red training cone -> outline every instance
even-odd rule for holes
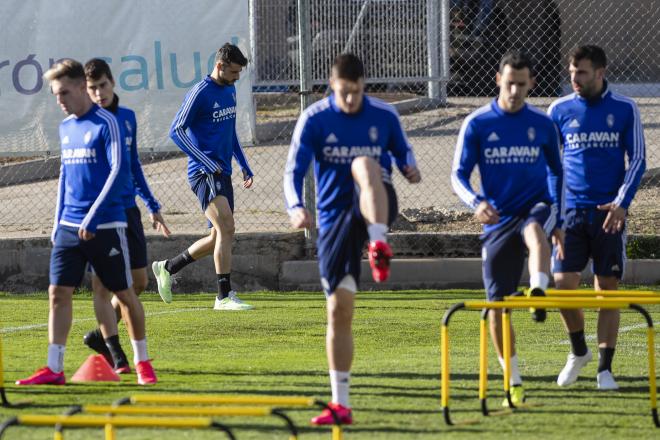
[[[70,379],[71,382],[108,382],[112,381],[119,382],[120,378],[104,357],[103,355],[98,354],[96,355],[90,355],[76,372]]]

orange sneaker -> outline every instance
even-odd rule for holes
[[[310,420],[313,425],[334,425],[335,421],[331,409],[334,411],[338,417],[341,424],[349,425],[352,424],[352,410],[337,403],[332,402],[328,404],[329,409],[325,408],[320,415],[315,417]]]
[[[385,282],[389,276],[390,270],[390,261],[393,256],[392,250],[386,242],[380,241],[371,241],[368,246],[368,253],[370,265],[372,269],[372,275],[375,282]]]
[[[65,377],[63,372],[57,373],[53,372],[50,368],[46,366],[38,370],[31,376],[25,379],[17,380],[15,385],[65,385]]]
[[[154,370],[149,359],[145,361],[141,361],[136,364],[136,369],[138,380],[138,384],[143,385],[148,385],[157,383],[157,378]]]

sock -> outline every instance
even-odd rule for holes
[[[339,404],[345,407],[350,407],[349,402],[350,373],[351,372],[346,372],[334,370],[329,370],[332,394],[332,402]]]
[[[374,223],[367,226],[367,229],[369,237],[369,241],[378,241],[387,242],[386,234],[388,230],[388,226],[384,224],[380,223]]]
[[[584,330],[580,330],[578,331],[569,333],[571,344],[571,349],[572,353],[576,356],[585,356],[588,350],[585,339]]]
[[[165,269],[171,274],[175,274],[189,264],[195,261],[191,256],[187,249],[182,253],[171,259],[168,259],[165,264]]]
[[[48,344],[48,350],[47,367],[55,373],[61,373],[63,370],[63,362],[65,351],[65,346],[58,344]]]
[[[519,371],[517,354],[511,357],[510,367],[511,365],[510,380],[510,386],[515,386],[522,385],[522,379]],[[505,367],[503,358],[498,356],[498,359],[503,371]]]
[[[549,277],[546,273],[542,272],[536,272],[530,274],[530,288],[539,288],[545,291],[548,287],[549,281]]]
[[[131,342],[134,354],[134,363],[136,366],[138,362],[146,361],[149,360],[147,352],[147,347],[146,338],[141,340],[131,340]]]
[[[615,348],[605,347],[603,348],[599,347],[599,357],[598,372],[606,371],[606,370],[611,372],[611,365],[615,350]]]
[[[230,273],[224,274],[217,274],[218,288],[218,299],[223,299],[228,297],[230,290],[231,292],[231,288]]]
[[[113,360],[115,368],[127,364],[127,360],[126,355],[123,350],[120,343],[118,335],[114,335],[105,339],[105,344],[108,349],[109,350]]]

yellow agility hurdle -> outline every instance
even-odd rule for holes
[[[166,419],[150,417],[120,417],[88,415],[61,416],[53,415],[21,415],[5,421],[0,427],[0,439],[8,428],[12,426],[53,426],[60,425],[66,427],[103,427],[105,431],[105,440],[116,440],[113,427],[154,428],[187,429],[213,429],[222,431],[231,440],[235,440],[235,436],[229,428],[208,418],[195,417]],[[55,440],[63,440],[61,433],[55,433]]]
[[[307,397],[267,396],[218,395],[161,394],[138,394],[116,401],[115,406],[130,404],[155,404],[178,405],[260,405],[272,407],[319,407],[323,409],[328,409],[331,413],[335,422],[332,428],[332,440],[343,440],[343,432],[340,420],[335,411],[324,402],[316,399]]]
[[[132,415],[167,416],[206,416],[210,417],[229,416],[240,416],[255,417],[274,416],[284,420],[290,433],[289,440],[298,440],[298,428],[294,423],[282,410],[265,406],[251,407],[245,406],[223,407],[195,406],[137,406],[95,405],[74,406],[65,415],[72,415],[82,413],[116,415],[121,415],[125,416]],[[57,426],[56,430],[61,433],[63,426]]]
[[[481,411],[484,416],[490,415],[486,404],[487,384],[487,326],[486,322],[487,310],[492,309],[502,309],[503,353],[505,364],[503,379],[505,392],[510,408],[515,409],[515,405],[511,401],[509,380],[510,376],[510,354],[511,350],[510,309],[526,309],[530,307],[566,309],[589,308],[614,309],[629,308],[637,311],[645,318],[647,326],[647,337],[649,380],[649,397],[653,421],[656,427],[660,427],[660,419],[658,418],[655,367],[654,334],[653,321],[645,309],[627,299],[587,298],[577,298],[571,299],[543,297],[525,298],[519,297],[500,302],[468,301],[455,304],[444,315],[441,328],[441,399],[445,423],[449,425],[455,424],[450,417],[449,398],[450,371],[449,362],[449,338],[448,325],[451,317],[457,310],[482,310],[480,325],[480,354],[479,397],[481,404]],[[653,299],[643,298],[649,301]]]
[[[571,290],[549,289],[545,291],[547,297],[599,297],[597,296],[606,297],[617,297],[626,298],[633,297],[637,298],[646,297],[651,297],[660,298],[660,291],[638,290],[603,290],[599,291],[593,290]]]

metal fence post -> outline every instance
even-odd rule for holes
[[[298,15],[297,13],[298,25],[299,59],[300,91],[300,98],[301,114],[309,104],[311,91],[309,89],[312,83],[311,58],[312,57],[311,38],[309,27],[310,17],[308,0],[297,0]],[[316,239],[316,216],[315,189],[313,173],[308,172],[305,178],[303,187],[304,193],[305,204],[311,215],[312,226],[305,231],[306,243],[307,250],[311,255]]]
[[[428,74],[431,79],[428,83],[428,88],[427,93],[429,98],[435,100],[439,99],[440,95],[440,83],[432,78],[440,77],[439,66],[440,63],[438,49],[438,43],[439,13],[438,4],[441,2],[445,3],[449,0],[427,0],[426,5],[426,23],[427,45],[427,60]],[[446,93],[443,95],[446,97]]]
[[[450,70],[450,59],[449,55],[450,51],[450,5],[449,0],[440,0],[440,60],[440,74],[442,78],[438,98],[442,104],[446,104],[448,99],[447,86],[451,75]]]

